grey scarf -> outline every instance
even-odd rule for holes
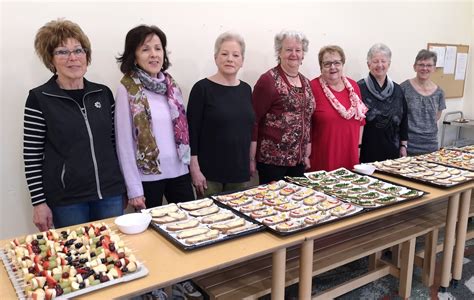
[[[388,75],[386,77],[387,83],[386,88],[380,91],[377,89],[375,85],[379,83],[373,81],[373,78],[369,75],[364,79],[370,93],[379,100],[383,101],[392,95],[394,90],[394,84],[392,80],[390,79]]]
[[[148,73],[144,71],[140,68],[136,67],[135,70],[138,77],[143,86],[148,90],[157,93],[157,94],[166,95],[167,89],[165,82],[158,82],[151,77]]]

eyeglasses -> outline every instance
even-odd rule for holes
[[[82,57],[87,53],[87,49],[83,48],[78,48],[73,50],[63,49],[54,51],[53,54],[61,58],[62,59],[68,59],[72,53],[77,57]]]
[[[327,69],[331,68],[332,65],[334,65],[334,67],[338,67],[342,66],[342,61],[338,60],[334,61],[330,61],[322,62],[322,64],[323,68],[327,68]]]
[[[435,66],[432,64],[423,64],[417,63],[416,66],[420,68],[431,68]]]

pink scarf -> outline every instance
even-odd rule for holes
[[[350,106],[348,110],[342,105],[329,88],[327,83],[321,76],[319,79],[323,91],[331,104],[338,112],[342,117],[346,119],[350,119],[353,117],[357,120],[365,119],[365,114],[368,110],[368,109],[355,92],[353,87],[346,77],[342,76],[341,78],[344,84],[345,88],[349,90]]]

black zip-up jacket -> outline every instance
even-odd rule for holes
[[[24,121],[24,150],[25,172],[33,206],[46,202],[51,207],[90,201],[107,197],[119,195],[125,192],[123,177],[120,170],[114,144],[114,98],[109,88],[103,85],[90,82],[84,79],[84,87],[83,108],[60,88],[56,82],[57,76],[53,76],[47,83],[30,91],[26,103]]]

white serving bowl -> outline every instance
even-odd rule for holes
[[[354,166],[354,170],[357,172],[362,173],[368,175],[369,175],[373,174],[376,168],[375,166],[367,164],[358,164]]]
[[[145,231],[150,223],[152,218],[150,214],[140,213],[129,213],[131,214],[126,214],[116,218],[115,223],[118,227],[121,232],[127,234],[136,234]]]

